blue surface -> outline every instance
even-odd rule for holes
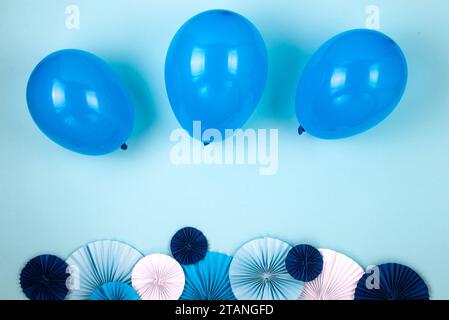
[[[133,130],[134,118],[134,110],[128,94],[120,81],[105,62],[90,53],[79,50],[62,50],[51,54],[41,61],[32,72],[27,87],[27,102],[31,115],[38,126],[47,136],[55,142],[73,151],[88,155],[103,155],[114,151],[123,146]]]
[[[182,127],[186,129],[193,138],[209,143],[211,138],[203,139],[203,135],[208,129],[218,130],[224,138],[227,129],[237,129],[243,126],[253,113],[262,96],[266,83],[268,68],[267,52],[264,41],[257,29],[251,22],[241,15],[225,10],[212,10],[200,14],[187,21],[177,33],[171,43],[166,59],[165,72],[167,92],[174,112]],[[201,121],[201,136],[195,136],[194,121]]]
[[[240,1],[236,0],[198,1],[135,1],[77,0],[81,10],[81,30],[65,29],[65,1],[1,0],[0,5],[0,147],[0,298],[23,298],[18,281],[18,275],[25,262],[35,255],[49,252],[64,258],[81,245],[93,240],[112,238],[128,242],[146,254],[157,252],[169,253],[170,237],[184,225],[193,225],[206,233],[212,250],[232,254],[247,240],[267,235],[276,236],[292,244],[309,243],[315,246],[332,248],[348,255],[363,266],[388,262],[398,262],[410,266],[421,275],[429,286],[432,298],[449,298],[449,238],[447,230],[449,223],[449,125],[449,60],[449,44],[447,38],[449,3],[445,0],[375,0],[318,0]],[[273,176],[259,176],[255,166],[173,166],[169,160],[171,131],[179,126],[166,95],[164,79],[164,62],[170,42],[180,25],[196,14],[211,8],[225,8],[241,13],[255,24],[266,41],[270,64],[267,87],[262,101],[246,127],[279,129],[279,173]],[[381,30],[396,40],[406,54],[410,68],[407,92],[395,112],[377,127],[359,136],[339,141],[322,141],[307,135],[297,136],[298,123],[294,109],[296,87],[305,64],[319,46],[339,32],[365,26],[367,5],[376,3],[381,9]],[[63,48],[79,48],[95,53],[109,63],[125,83],[136,105],[136,126],[127,150],[98,158],[85,157],[65,150],[45,138],[32,121],[26,105],[25,90],[28,78],[35,65],[48,54]]]
[[[337,139],[349,137],[363,132],[372,128],[382,121],[393,111],[400,101],[406,88],[408,73],[407,63],[403,53],[398,45],[385,34],[373,30],[361,29],[355,29],[339,34],[328,41],[313,55],[304,71],[298,88],[296,106],[298,120],[305,131],[317,137],[325,139]]]

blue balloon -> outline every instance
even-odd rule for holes
[[[33,119],[41,130],[52,140],[63,147],[82,154],[91,155],[103,155],[111,152],[121,147],[126,148],[125,143],[132,131],[134,122],[134,110],[129,96],[118,78],[104,61],[92,54],[78,50],[62,50],[49,55],[37,65],[30,77],[27,89],[27,99],[29,110]]]
[[[377,125],[393,111],[400,101],[406,88],[408,74],[405,56],[398,45],[386,35],[376,31],[366,29],[350,30],[341,34],[328,41],[314,55],[305,70],[297,91],[296,110],[299,121],[303,129],[312,135],[324,139],[337,139],[349,137],[363,132]]]
[[[263,93],[267,77],[268,63],[267,53],[264,41],[255,26],[248,20],[242,16],[233,12],[222,10],[214,10],[202,13],[192,18],[178,31],[173,40],[168,51],[165,68],[166,88],[172,108],[181,126],[195,138],[200,139],[206,130],[216,128],[224,139],[227,129],[234,130],[241,127],[247,121],[254,111]],[[195,135],[193,122],[201,122],[200,136]]]

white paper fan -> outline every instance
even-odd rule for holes
[[[109,282],[121,282],[131,284],[131,272],[136,263],[144,256],[131,246],[121,242],[108,240],[90,243],[74,252],[66,261],[69,266],[70,274],[70,292],[66,299],[75,300],[87,300],[96,289]]]
[[[315,280],[305,283],[304,289],[300,297],[301,300],[353,300],[357,284],[364,273],[363,269],[358,264],[348,257],[335,251],[327,249],[319,249],[319,250],[323,257],[323,271]]]
[[[268,238],[264,238],[249,242],[239,249],[232,262],[230,268],[230,280],[232,289],[237,299],[242,300],[294,300],[298,298],[303,288],[303,282],[294,279],[288,272],[286,268],[285,261],[291,246],[284,242],[276,239]]]
[[[185,280],[184,272],[180,264],[174,259],[166,255],[160,254],[152,254],[140,260],[133,269],[132,276],[132,284],[134,288],[138,293],[142,300],[178,300],[184,290]]]

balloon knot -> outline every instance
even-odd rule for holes
[[[301,125],[298,129],[298,133],[300,136],[304,134],[306,131]]]
[[[126,143],[122,145],[121,148],[122,150],[126,151],[128,149],[128,145]]]

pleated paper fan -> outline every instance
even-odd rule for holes
[[[25,295],[31,300],[63,300],[68,293],[68,290],[66,282],[69,275],[67,271],[68,266],[65,261],[53,255],[40,255],[30,260],[21,271],[20,278],[20,285]]]
[[[183,266],[186,277],[186,283],[183,294],[180,299],[183,300],[234,300],[236,299],[232,291],[229,278],[229,268],[233,257],[223,254],[209,251],[204,259],[193,265]]]
[[[178,231],[173,237],[171,241],[171,251],[173,256],[180,264],[185,265],[195,264],[201,260],[206,256],[208,248],[208,242],[206,238],[202,232],[194,228],[190,227],[186,227]]]
[[[242,300],[290,300],[297,299],[303,289],[304,283],[293,278],[288,272],[285,265],[286,256],[292,247],[285,242],[271,238],[264,238],[249,242],[239,249],[234,257],[230,267],[230,280],[232,289],[237,299]]]
[[[287,256],[286,261],[286,267],[290,275],[294,278],[301,281],[308,282],[313,280],[317,278],[322,271],[323,267],[323,258],[319,250],[312,246],[302,244],[304,245],[298,245],[291,249]]]
[[[119,282],[111,282],[103,285],[94,291],[91,296],[89,300],[110,300],[114,301],[131,300],[140,300],[139,296],[135,290],[129,285],[125,283]]]
[[[386,264],[378,265],[377,284],[376,286],[376,269],[370,272],[365,273],[358,283],[355,295],[355,300],[429,300],[429,290],[423,279],[412,269],[404,265],[393,263]]]
[[[71,300],[88,300],[94,291],[103,285],[110,282],[121,282],[131,284],[131,273],[134,266],[143,256],[142,254],[132,247],[124,243],[118,241],[104,240],[90,243],[74,252],[66,261],[70,268],[71,272],[71,289],[67,298]]]
[[[323,269],[320,275],[315,280],[305,283],[304,290],[300,297],[303,300],[353,300],[355,291],[357,284],[364,272],[362,268],[358,264],[348,257],[335,251],[327,249],[319,249],[320,252],[323,258]]]
[[[174,259],[166,255],[160,254],[152,254],[140,260],[134,268],[132,274],[132,284],[134,288],[138,293],[142,300],[178,300],[183,291],[185,283],[185,277],[184,272],[180,264]]]

